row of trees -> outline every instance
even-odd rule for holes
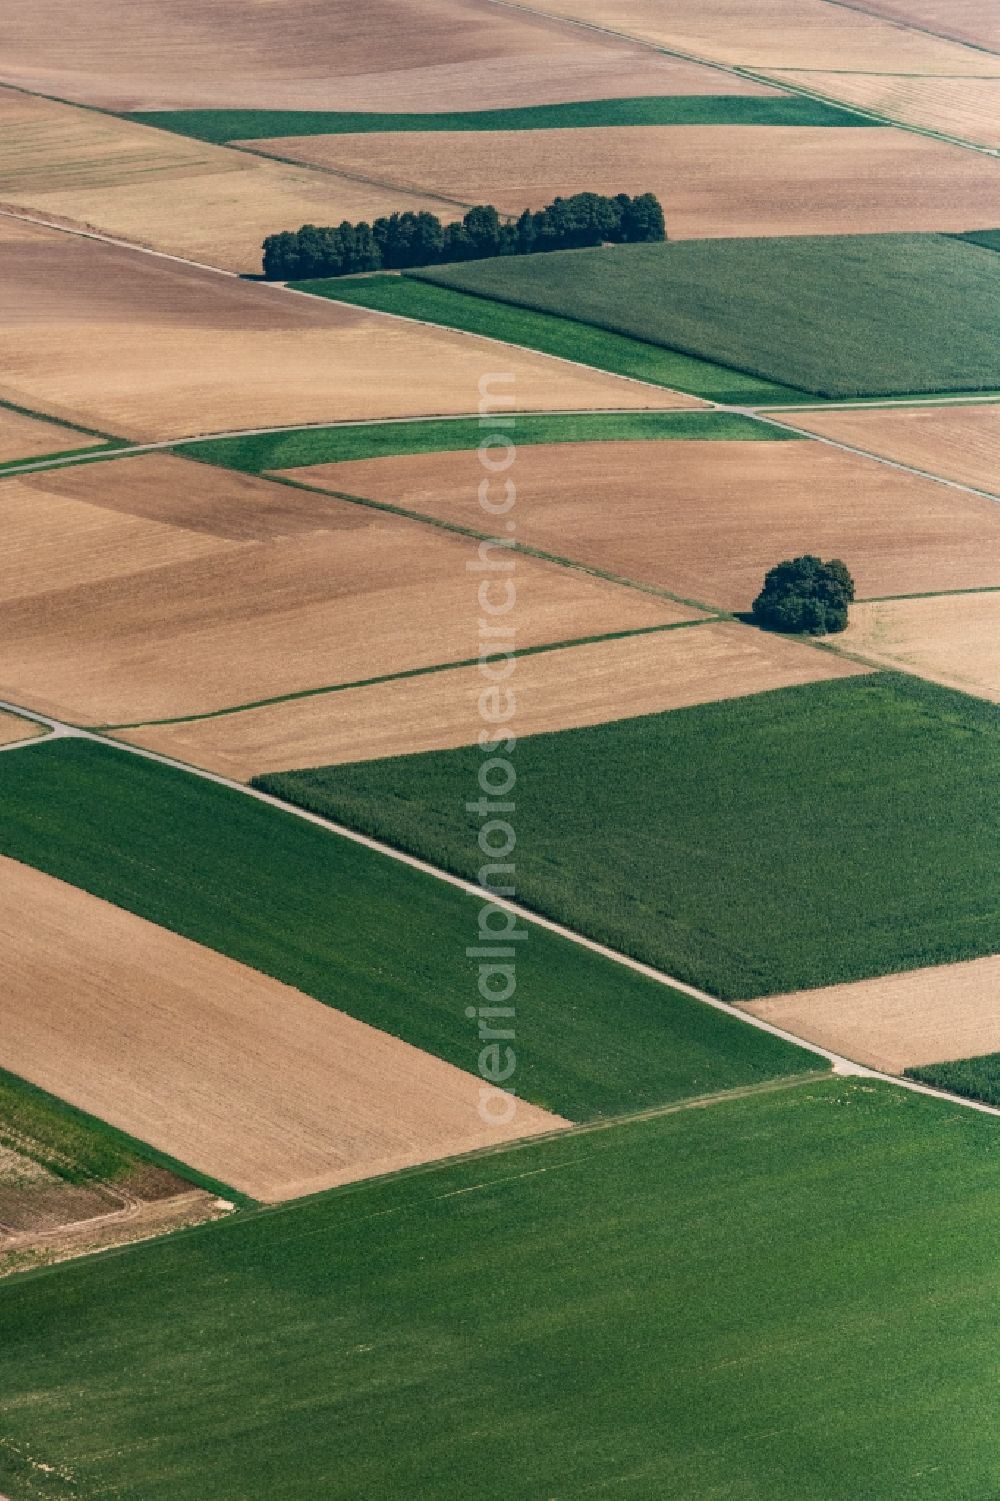
[[[471,208],[461,221],[445,225],[432,213],[399,212],[379,219],[324,228],[310,225],[268,236],[263,245],[263,269],[266,279],[289,280],[334,276],[385,269],[390,270],[490,257],[596,246],[605,242],[630,243],[665,240],[664,211],[654,194],[608,196],[584,192],[567,198],[558,197],[539,212],[526,211],[515,221],[505,221],[491,204]]]

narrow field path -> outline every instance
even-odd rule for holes
[[[747,1025],[769,1033],[827,1061],[838,1074],[873,1079],[999,1118],[1000,1109],[901,1077],[888,1074],[857,1063],[829,1049],[807,1041],[679,979],[587,937],[516,902],[490,893],[489,900],[530,926],[540,928],[668,988],[688,996]],[[265,804],[408,867],[470,895],[484,899],[484,888],[372,837],[288,803],[265,792],[223,776],[40,713],[22,705],[0,700],[0,710],[20,715],[63,735],[93,741],[125,754],[169,766]],[[33,746],[48,743],[48,737],[21,742],[17,748],[27,754]]]

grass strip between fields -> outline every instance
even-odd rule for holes
[[[291,814],[200,776],[92,740],[61,738],[35,746],[30,756],[0,756],[0,851],[252,967],[475,1074],[481,1043],[466,1011],[479,997],[476,951],[483,900]],[[813,1068],[815,1056],[538,927],[518,946],[517,1091],[525,1098],[574,1121],[630,1111]]]
[[[495,661],[515,659],[578,647],[683,629],[708,624],[727,617],[720,613],[706,615],[700,619],[674,622],[533,645],[502,653],[486,653],[481,656],[403,670],[370,678],[300,690],[197,714],[190,714],[161,719],[88,727],[100,732],[111,732],[165,725],[185,724],[224,717],[274,705],[450,671],[475,667]]]
[[[228,1185],[211,1178],[113,1126],[52,1095],[28,1081],[0,1067],[0,1144],[11,1146],[71,1184],[98,1181],[113,1183],[129,1178],[140,1164],[147,1163],[166,1169],[192,1185],[246,1207],[257,1202]]]
[[[997,1369],[996,1122],[964,1108],[866,1080],[832,1079],[526,1145],[220,1222],[107,1255],[13,1278],[0,1287],[0,1376],[5,1394],[0,1489],[16,1497],[120,1497],[122,1501],[204,1501],[209,1470],[213,1496],[336,1501],[434,1496],[435,1501],[525,1501],[606,1493],[634,1501],[710,1495],[718,1501],[843,1501],[844,1496],[960,1501],[996,1494],[995,1397]],[[484,1461],[484,1422],[497,1439],[494,1462]],[[73,1480],[38,1473],[39,1458]]]
[[[400,421],[338,424],[224,438],[178,440],[172,447],[186,457],[252,474],[330,463],[421,453],[474,450],[489,436],[490,426],[479,415],[450,418],[407,419]],[[672,411],[533,413],[503,415],[504,432],[520,446],[609,441],[803,441],[803,434],[772,428],[740,414],[703,409]]]
[[[1000,707],[902,674],[874,673],[521,739],[516,746],[519,898],[536,911],[727,1000],[748,999],[973,958],[1000,950],[1000,889],[995,854],[1000,838]],[[467,748],[259,776],[253,784],[468,878],[475,875],[476,820],[465,808],[464,788],[475,781],[478,750]]]
[[[808,398],[808,391],[771,380],[619,330],[604,328],[566,312],[532,308],[488,289],[458,288],[423,280],[423,272],[400,275],[387,274],[306,280],[292,284],[300,291],[496,339],[620,375],[722,403],[764,405]],[[550,260],[552,255],[515,258],[527,261]],[[442,269],[443,276],[466,269],[447,267]],[[571,251],[560,254],[578,256],[587,252]]]
[[[291,136],[428,131],[450,132],[672,125],[745,125],[816,127],[870,126],[876,122],[849,109],[802,96],[766,97],[723,95],[678,95],[609,99],[470,111],[430,112],[382,112],[245,109],[192,109],[130,112],[123,118],[217,144]]]
[[[907,1076],[924,1083],[995,1106],[1000,1107],[1000,1052],[962,1060],[908,1068],[906,1072]]]

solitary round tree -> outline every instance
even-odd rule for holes
[[[824,562],[812,554],[781,562],[767,573],[762,591],[753,602],[752,617],[757,624],[776,631],[819,635],[843,631],[848,623],[848,606],[855,596],[854,581],[845,564],[839,558]]]

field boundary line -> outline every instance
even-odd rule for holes
[[[433,664],[366,679],[302,690],[214,710],[154,720],[144,720],[123,724],[102,724],[88,727],[102,734],[116,734],[123,731],[199,722],[230,716],[278,705],[401,681],[476,667],[482,663],[535,656],[592,645],[663,633],[716,623],[728,617],[721,616],[666,623],[519,648],[510,653],[493,653],[480,657]]]
[[[738,1004],[727,1002],[676,977],[588,937],[521,904],[491,893],[490,901],[526,923],[549,932],[663,986],[697,1000],[718,1011],[826,1060],[837,1074],[874,1079],[999,1118],[1000,1109],[912,1080],[868,1067],[741,1010]],[[382,841],[283,800],[271,794],[175,758],[120,741],[10,701],[0,700],[0,708],[60,731],[62,736],[87,740],[133,756],[182,771],[252,799],[427,875],[468,895],[482,899],[484,888]],[[50,743],[49,737],[24,743],[28,746]]]

